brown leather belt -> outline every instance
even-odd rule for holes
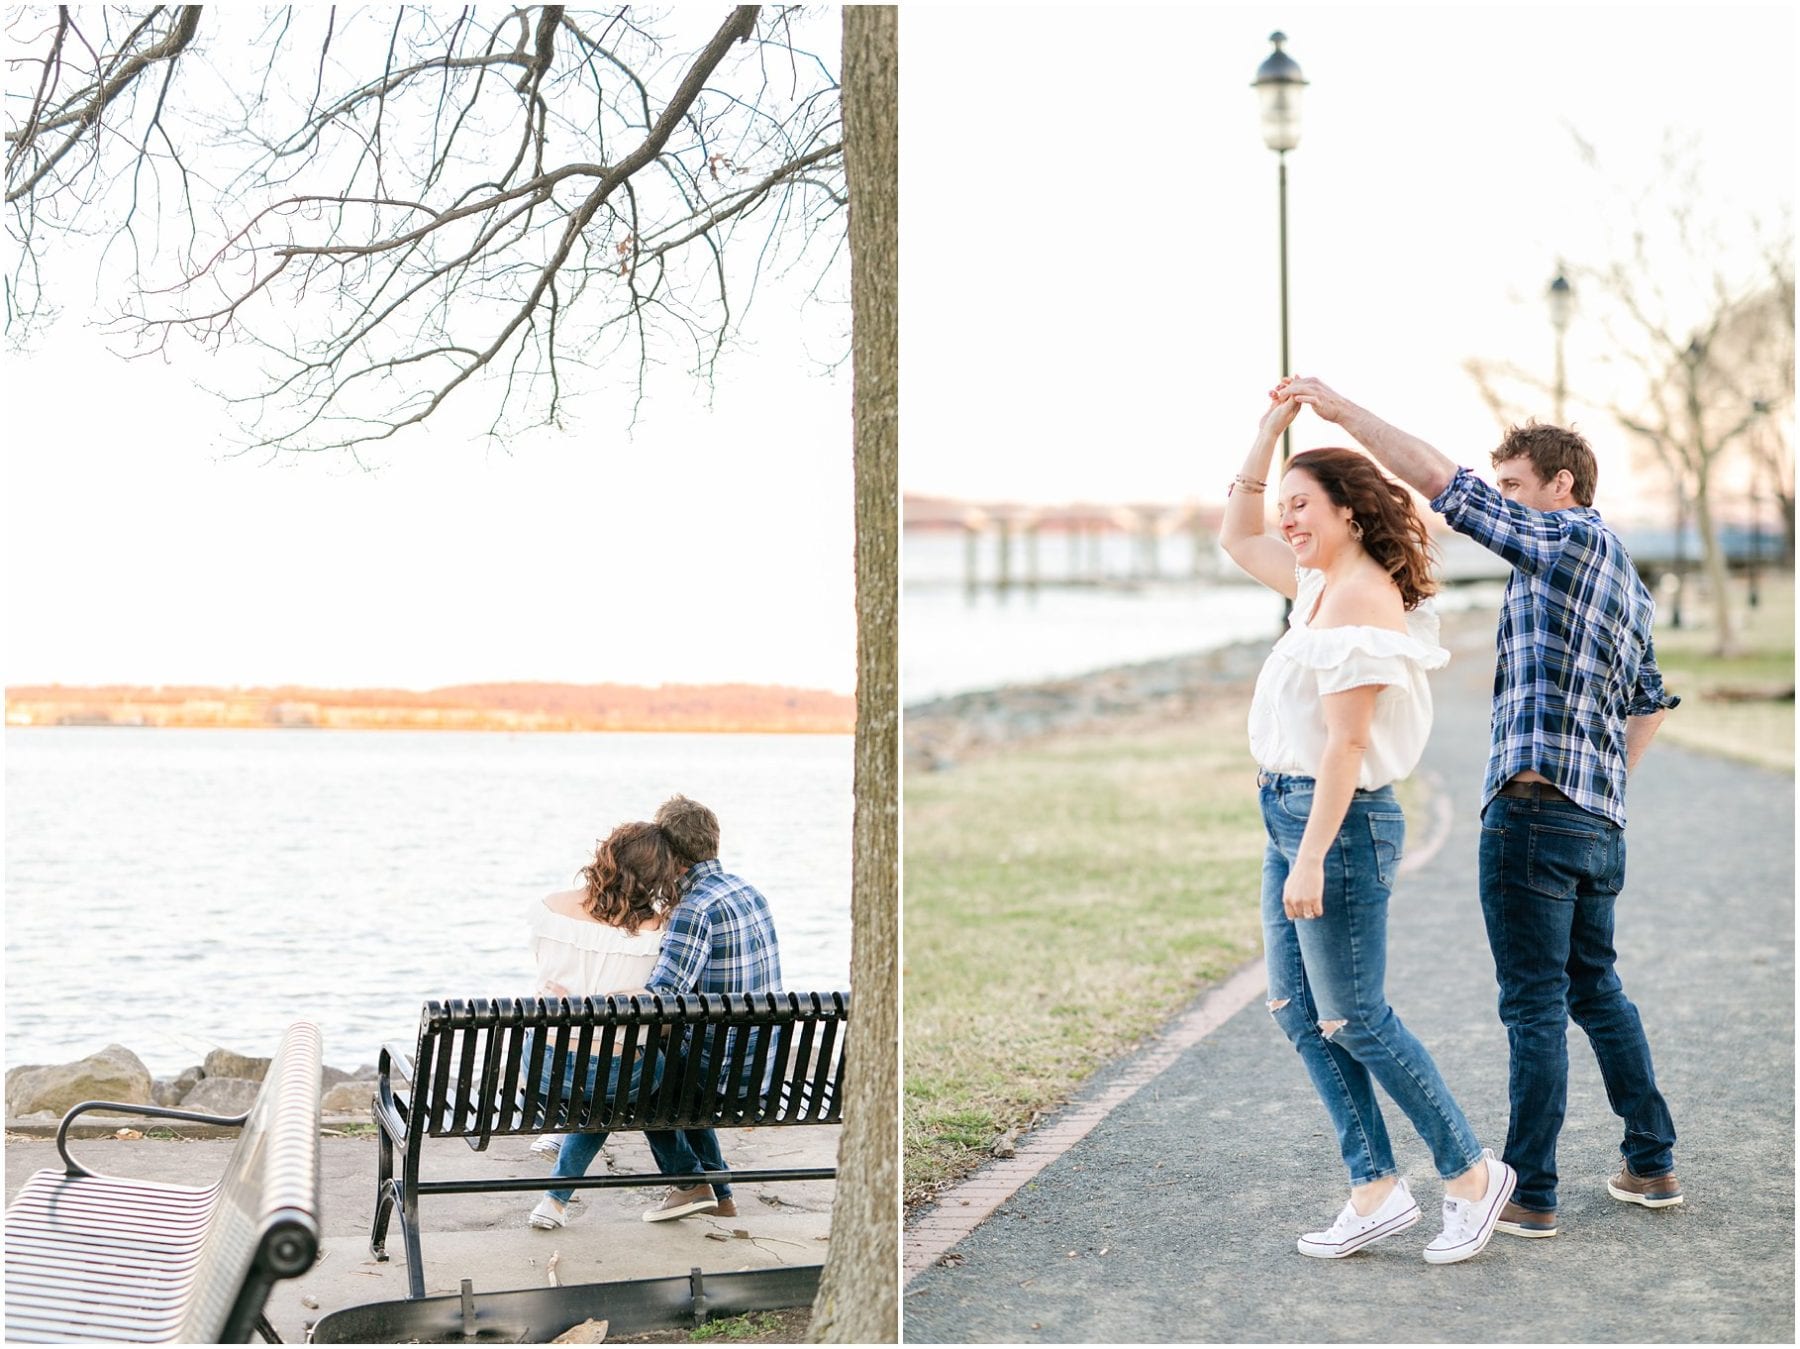
[[[1563,792],[1549,783],[1526,781],[1509,781],[1500,788],[1497,794],[1502,796],[1538,800],[1556,800],[1576,804]]]

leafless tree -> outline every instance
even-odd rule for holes
[[[276,10],[235,39],[210,7],[14,11],[8,16],[8,199],[14,259],[6,278],[8,331],[18,337],[50,314],[70,251],[91,240],[82,265],[124,283],[113,316],[155,351],[179,340],[259,354],[263,382],[244,397],[248,443],[274,450],[350,450],[421,425],[450,405],[487,407],[492,432],[557,421],[578,387],[619,368],[640,396],[655,367],[675,359],[704,382],[743,321],[761,278],[784,272],[827,303],[847,247],[853,307],[858,646],[852,958],[856,1024],[831,1245],[814,1334],[830,1341],[896,1340],[898,1259],[897,253],[897,30],[891,6],[847,6],[843,15],[846,84],[841,97],[832,62],[800,49],[789,9],[737,8],[694,50],[678,50],[659,22],[626,7],[594,14],[543,5],[488,18],[472,10]]]
[[[690,51],[669,35],[672,23],[623,7],[591,14],[557,6],[495,10],[289,8],[256,14],[189,7],[12,10],[8,22],[7,198],[15,260],[6,279],[8,329],[27,330],[71,278],[56,269],[75,239],[90,238],[110,318],[152,351],[179,339],[257,353],[259,369],[239,401],[248,444],[280,450],[350,449],[424,423],[456,399],[459,419],[500,433],[559,421],[572,392],[607,377],[642,391],[654,367],[675,363],[705,382],[769,272],[799,270],[804,282],[840,285],[845,202],[839,92],[831,63],[798,47],[789,8],[738,7]]]
[[[1677,530],[1690,511],[1698,533],[1720,655],[1735,650],[1736,636],[1723,549],[1718,536],[1718,487],[1722,468],[1732,456],[1751,454],[1757,428],[1793,406],[1793,364],[1791,231],[1785,221],[1772,230],[1746,221],[1731,240],[1702,211],[1706,197],[1693,149],[1672,139],[1665,144],[1659,180],[1627,202],[1625,238],[1607,262],[1567,268],[1587,317],[1602,333],[1601,353],[1586,386],[1570,389],[1572,399],[1603,412],[1634,437],[1649,460],[1665,473],[1677,501]],[[1513,363],[1475,359],[1464,365],[1501,422],[1520,420],[1520,389],[1539,403],[1551,388],[1542,377]],[[1725,260],[1743,256],[1743,243],[1754,242],[1768,267],[1730,272]],[[1583,155],[1598,173],[1595,151],[1577,139]]]

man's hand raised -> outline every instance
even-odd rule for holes
[[[1312,408],[1324,420],[1340,424],[1355,406],[1317,378],[1288,376],[1280,382],[1275,391],[1278,397],[1290,398]]]

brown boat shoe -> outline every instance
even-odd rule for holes
[[[641,1219],[646,1222],[656,1222],[682,1218],[694,1214],[714,1214],[719,1210],[720,1203],[710,1185],[701,1184],[693,1187],[671,1187],[660,1204],[644,1212]]]
[[[1544,1211],[1532,1210],[1509,1201],[1503,1207],[1496,1224],[1496,1230],[1525,1238],[1545,1238],[1554,1237],[1558,1230],[1556,1210]]]
[[[1641,1177],[1632,1172],[1628,1163],[1621,1161],[1620,1171],[1608,1179],[1607,1188],[1614,1199],[1653,1209],[1681,1204],[1685,1199],[1680,1184],[1673,1170],[1663,1175],[1654,1177]]]

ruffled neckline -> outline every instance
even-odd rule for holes
[[[1313,628],[1304,616],[1315,611],[1324,587],[1323,576],[1315,569],[1297,568],[1299,579],[1295,601],[1289,616],[1289,629],[1275,645],[1286,656],[1314,669],[1332,668],[1359,652],[1375,657],[1403,657],[1430,671],[1445,667],[1451,654],[1438,643],[1440,621],[1434,604],[1428,599],[1406,613],[1407,632],[1369,625],[1346,625],[1322,628]]]
[[[578,919],[552,911],[542,900],[534,902],[527,922],[533,935],[561,941],[585,950],[603,953],[642,954],[659,952],[667,928],[642,928],[634,935],[618,927],[586,919]]]

